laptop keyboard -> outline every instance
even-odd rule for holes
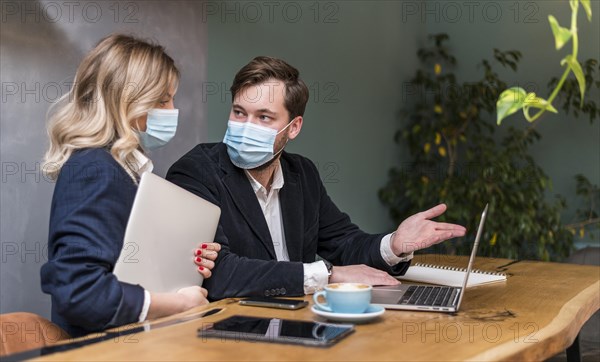
[[[437,306],[447,306],[449,302],[451,302],[450,298],[454,293],[455,288],[451,287],[425,286],[410,286],[402,297],[399,304],[404,305],[414,305]]]

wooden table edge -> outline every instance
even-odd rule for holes
[[[573,342],[584,324],[594,313],[600,309],[600,281],[598,281],[585,289],[563,306],[559,312],[548,325],[541,329],[533,336],[527,336],[517,342],[513,341],[491,348],[467,360],[471,361],[508,360],[541,360],[549,358],[567,349]],[[533,342],[524,341],[527,337],[531,337],[543,344],[534,350],[538,353],[533,354],[532,350],[528,348],[528,344]]]

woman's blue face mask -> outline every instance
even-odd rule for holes
[[[161,147],[167,144],[175,135],[178,123],[178,109],[151,109],[148,113],[145,132],[138,132],[140,143],[145,150],[152,150]]]

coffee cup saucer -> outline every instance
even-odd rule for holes
[[[357,323],[366,322],[376,318],[383,314],[385,310],[382,306],[375,304],[370,304],[369,308],[363,313],[341,313],[329,312],[322,309],[317,305],[313,305],[311,308],[312,312],[320,316],[332,321],[347,322]]]

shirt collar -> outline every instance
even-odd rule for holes
[[[277,165],[273,177],[273,181],[271,185],[271,190],[280,190],[284,185],[284,179],[282,169],[279,160],[277,160]],[[248,170],[244,170],[244,171],[250,182],[252,187],[255,194],[262,190],[262,191],[266,196],[267,192],[266,189],[252,176]]]
[[[140,175],[144,173],[145,172],[152,172],[153,170],[153,163],[148,157],[138,150],[134,150],[133,155],[135,159],[135,169],[138,170],[138,175]]]

